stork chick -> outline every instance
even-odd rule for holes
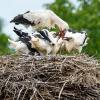
[[[53,41],[54,45],[49,44],[45,39],[39,37],[35,37],[33,36],[31,41],[32,45],[32,47],[36,48],[40,53],[40,54],[45,55],[51,54],[56,55],[60,48],[63,42],[62,38],[59,39],[58,36],[54,38],[53,36],[54,35],[52,34],[56,32],[52,32],[47,31],[48,33],[48,37],[51,38],[49,39]]]
[[[18,29],[14,27],[14,30],[13,31],[19,36],[19,40],[26,45],[28,49],[28,50],[31,52],[29,53],[34,55],[36,52],[39,56],[40,55],[38,51],[34,48],[31,47],[31,42],[30,44],[31,37],[28,33],[24,32],[23,31]]]
[[[87,42],[89,38],[87,37],[87,33],[85,31],[79,32],[67,31],[63,39],[64,41],[65,46],[67,51],[70,52],[73,50],[76,50],[74,49],[78,50],[79,53],[81,53],[83,47],[87,45]]]
[[[10,43],[10,47],[14,49],[15,49],[16,53],[19,53],[17,54],[22,53],[29,54],[30,51],[29,51],[27,47],[23,42],[19,41],[17,41],[19,42],[15,41],[8,39],[8,40]]]

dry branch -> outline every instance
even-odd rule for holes
[[[40,56],[34,56],[24,55],[16,56],[12,55],[6,56],[1,56],[0,59],[0,100],[100,100],[100,65],[97,60],[93,58],[83,54],[75,56],[50,56],[46,57]]]

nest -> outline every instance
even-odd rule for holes
[[[91,57],[86,56],[88,55],[80,54],[82,55],[70,56],[50,56],[46,57],[38,56],[31,56],[27,55],[13,56],[12,55],[8,56],[4,56],[0,57],[0,100],[100,100],[100,67],[98,61]]]

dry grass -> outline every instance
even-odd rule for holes
[[[51,56],[45,57],[25,56],[27,55],[19,56],[4,56],[0,57],[0,100],[100,100],[100,66],[98,62],[98,61],[91,57],[86,56],[88,55],[80,54],[82,55],[72,56]]]

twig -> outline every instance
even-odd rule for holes
[[[24,98],[27,92],[28,88],[27,87],[22,98],[22,100],[24,100]]]
[[[66,84],[66,82],[65,82],[62,87],[59,93],[58,100],[60,100],[61,95],[64,88]]]
[[[34,88],[34,91],[31,97],[30,96],[30,100],[32,100],[35,95],[36,91],[36,88]]]
[[[66,57],[62,62],[60,68],[61,73],[62,71],[62,67],[65,61],[66,61]]]
[[[23,92],[24,86],[25,85],[23,85],[19,92],[17,99],[18,100],[19,100],[22,90]]]
[[[7,79],[6,84],[5,82],[5,87],[7,85],[11,76],[11,73]]]

